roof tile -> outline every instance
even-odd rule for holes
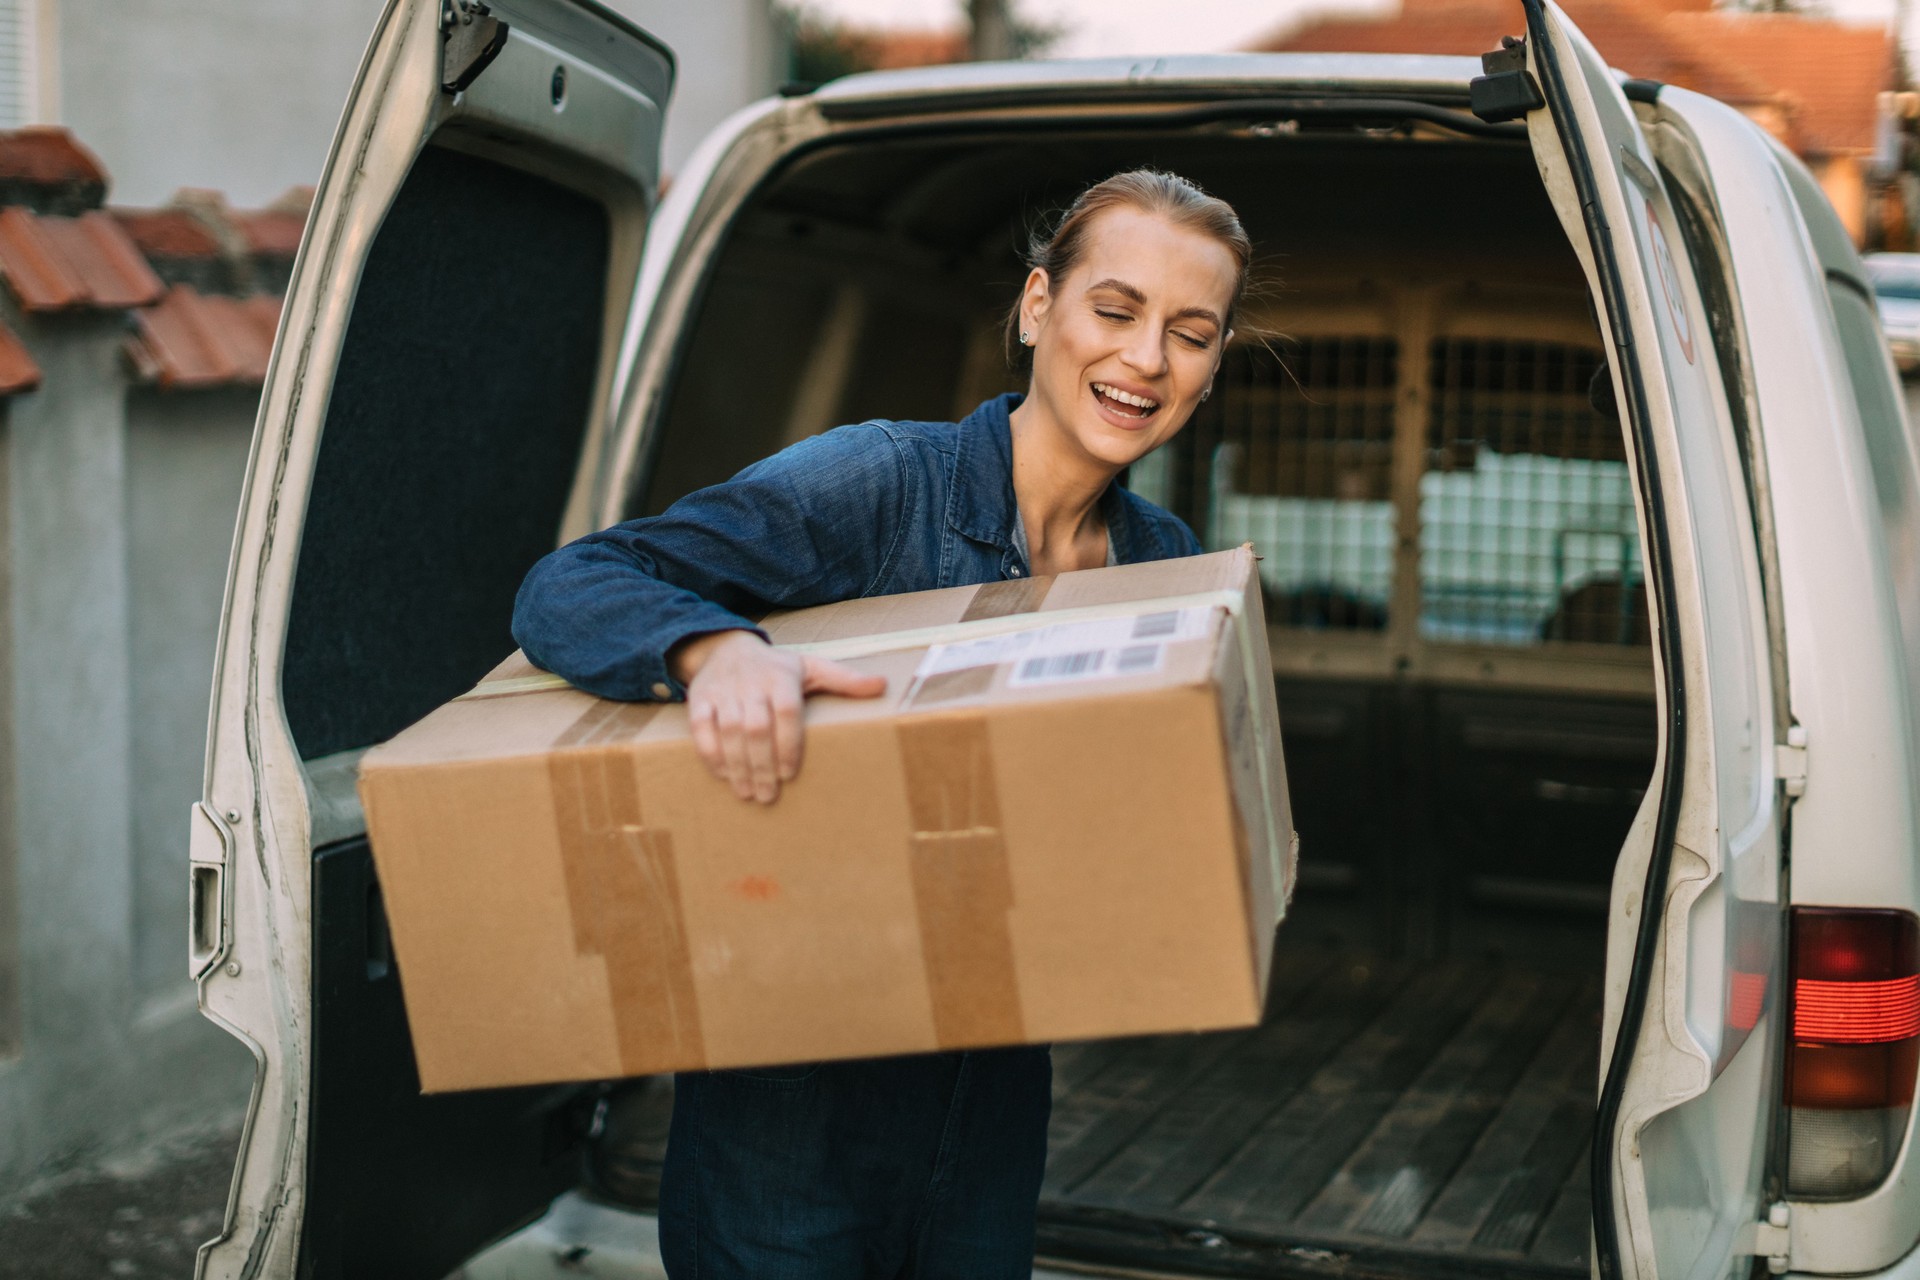
[[[25,311],[40,312],[79,308],[128,308],[148,304],[160,298],[164,287],[121,226],[104,212],[92,211],[71,218],[38,215],[16,205],[0,211],[0,270]]]
[[[24,204],[40,211],[71,214],[101,205],[109,179],[99,160],[62,127],[40,126],[0,132],[0,204]]]
[[[12,395],[34,390],[40,385],[42,378],[41,370],[19,337],[4,325],[0,325],[0,395]]]
[[[1698,0],[1565,0],[1566,11],[1610,64],[1632,75],[1692,89],[1740,107],[1785,106],[1793,119],[1794,143],[1810,152],[1872,148],[1877,92],[1894,86],[1893,40],[1883,28],[1794,15],[1710,11]],[[1332,17],[1260,40],[1254,47],[1275,50],[1456,54],[1473,55],[1497,47],[1499,37],[1515,30],[1515,10],[1499,0],[1404,0],[1399,13],[1376,18]]]
[[[139,378],[168,391],[229,386],[258,386],[263,382],[280,312],[280,298],[259,294],[243,299],[204,295],[185,285],[170,288],[159,304],[136,312],[136,334],[128,340],[127,352]]]

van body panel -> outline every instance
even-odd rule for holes
[[[1307,54],[1243,54],[1238,53],[1047,60],[1035,62],[968,63],[856,74],[830,82],[810,96],[828,118],[846,119],[962,110],[974,105],[1002,108],[1063,103],[1136,102],[1174,97],[1214,98],[1284,91],[1335,90],[1344,96],[1405,95],[1465,102],[1465,85],[1479,69],[1472,58],[1425,55],[1319,53]]]
[[[1733,432],[1702,303],[1674,208],[1634,114],[1604,62],[1554,5],[1529,3],[1529,65],[1545,89],[1549,108],[1529,115],[1529,135],[1571,241],[1589,241],[1583,260],[1610,343],[1616,395],[1634,454],[1655,614],[1663,778],[1647,799],[1661,808],[1656,822],[1641,821],[1616,868],[1609,950],[1602,1121],[1614,1091],[1614,1128],[1597,1139],[1595,1218],[1610,1212],[1616,1256],[1603,1229],[1596,1255],[1602,1273],[1666,1278],[1724,1275],[1744,1228],[1760,1216],[1778,1039],[1781,908],[1778,890],[1781,814],[1774,774],[1773,686],[1757,545]],[[1657,891],[1663,900],[1655,918],[1642,923],[1643,898]]]
[[[1876,331],[1880,398],[1900,416],[1878,424],[1884,460],[1867,444],[1867,406],[1850,389],[1849,361],[1876,353],[1849,349],[1835,325],[1832,276],[1845,275],[1864,294],[1858,259],[1826,200],[1799,162],[1732,109],[1696,94],[1668,87],[1656,107],[1698,155],[1716,201],[1751,370],[1777,540],[1792,714],[1807,735],[1807,790],[1793,803],[1791,901],[1807,904],[1920,909],[1920,755],[1920,715],[1914,666],[1920,650],[1920,496],[1896,373]],[[1920,1172],[1913,1169],[1913,1120],[1903,1150],[1885,1183],[1859,1200],[1792,1204],[1791,1265],[1811,1272],[1852,1273],[1888,1266],[1911,1251],[1920,1236]]]
[[[352,761],[367,744],[311,723],[327,693],[310,685],[290,701],[280,680],[290,652],[313,668],[317,628],[293,625],[300,575],[324,559],[333,599],[354,600],[357,561],[336,540],[354,516],[319,529],[308,518],[316,477],[353,475],[354,459],[323,453],[327,431],[380,432],[366,405],[431,393],[431,377],[384,380],[420,352],[436,375],[488,357],[472,292],[397,289],[383,275],[424,245],[436,268],[470,283],[523,245],[487,244],[486,231],[506,226],[536,237],[585,220],[606,230],[571,273],[586,291],[572,354],[579,453],[548,457],[538,509],[552,513],[532,536],[543,550],[594,485],[594,462],[657,167],[660,118],[673,75],[671,56],[644,34],[585,0],[501,0],[491,11],[508,29],[496,56],[462,94],[447,90],[442,4],[435,0],[393,0],[381,15],[335,136],[293,275],[263,395],[230,568],[211,712],[203,812],[224,827],[224,929],[199,929],[226,945],[201,963],[200,1007],[254,1052],[257,1077],[222,1234],[200,1251],[198,1276],[273,1277],[348,1275],[378,1248],[385,1263],[439,1275],[493,1236],[534,1214],[573,1176],[551,1147],[565,1120],[552,1100],[485,1096],[429,1111],[404,1083],[411,1071],[395,979],[351,789]],[[390,501],[362,488],[370,530],[434,484],[415,467],[393,466],[373,481],[393,487]],[[442,418],[388,438],[419,444],[471,426],[455,381]],[[332,669],[377,688],[382,665],[336,654]],[[432,568],[450,600],[464,601],[458,561]],[[478,191],[489,197],[472,224],[457,212]],[[361,385],[338,396],[337,375],[351,365]]]

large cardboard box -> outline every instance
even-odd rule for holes
[[[1273,934],[1291,876],[1291,826],[1254,555],[1247,550],[859,601],[775,615],[763,623],[773,638],[889,677],[884,698],[809,702],[804,769],[771,807],[741,801],[707,772],[688,740],[684,705],[606,702],[566,686],[516,655],[479,686],[364,757],[359,785],[391,927],[422,1083],[430,1091],[1252,1025],[1261,1017]]]

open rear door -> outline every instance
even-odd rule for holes
[[[379,21],[338,130],[295,270],[266,384],[229,577],[203,799],[194,809],[192,963],[205,1013],[248,1044],[259,1066],[224,1233],[200,1252],[200,1276],[438,1280],[491,1239],[538,1214],[576,1180],[584,1098],[565,1088],[421,1097],[401,997],[405,979],[389,942],[353,781],[359,754],[466,688],[513,648],[508,621],[518,583],[531,562],[582,526],[595,501],[615,366],[657,181],[658,140],[674,67],[665,47],[589,0],[391,0]]]
[[[1769,653],[1767,603],[1745,449],[1724,389],[1716,344],[1673,199],[1620,82],[1562,11],[1543,0],[1526,0],[1526,47],[1488,56],[1488,76],[1475,85],[1476,109],[1496,119],[1524,116],[1541,176],[1587,273],[1612,364],[1614,392],[1634,470],[1655,632],[1661,739],[1655,774],[1616,871],[1612,894],[1602,1071],[1592,1168],[1596,1265],[1601,1275],[1677,1280],[1745,1274],[1766,1203],[1767,1141],[1774,1117],[1780,1049],[1782,790],[1775,747],[1787,730]]]

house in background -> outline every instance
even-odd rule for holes
[[[0,0],[0,129],[39,124],[63,124],[84,140],[113,176],[116,200],[157,205],[180,187],[220,190],[241,207],[264,204],[290,188],[315,182],[363,51],[387,0],[164,0]],[[786,48],[770,0],[601,0],[675,49],[679,72],[667,120],[663,161],[667,172],[677,171],[702,136],[738,107],[772,92],[783,76]]]
[[[1894,32],[1885,25],[1863,25],[1792,13],[1763,13],[1713,9],[1708,0],[1562,0],[1565,10],[1610,64],[1629,75],[1674,84],[1727,102],[1763,126],[1810,167],[1859,246],[1903,248],[1910,246],[1912,209],[1897,178],[1902,118],[1910,115]],[[1477,55],[1498,47],[1501,36],[1518,33],[1519,11],[1509,0],[1404,0],[1399,12],[1377,16],[1328,15],[1276,33],[1251,46],[1260,51],[1415,53]]]

